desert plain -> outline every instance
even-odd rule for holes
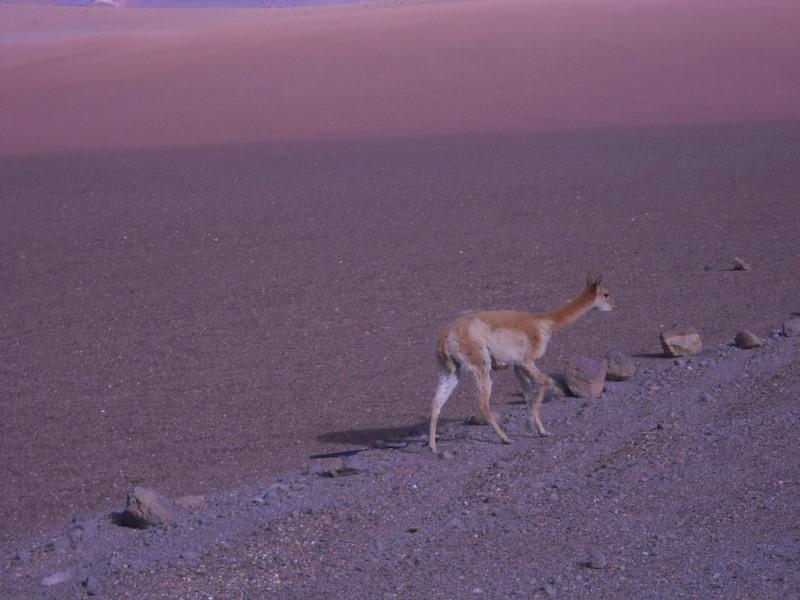
[[[800,341],[781,329],[800,309],[800,45],[800,10],[793,2],[544,2],[459,0],[332,4],[252,9],[109,8],[0,3],[0,566],[0,596],[12,598],[314,598],[333,597],[798,598],[800,458],[797,441]],[[423,446],[429,406],[436,384],[435,339],[440,326],[466,311],[496,308],[548,311],[578,293],[588,273],[602,273],[618,304],[613,312],[589,315],[555,338],[539,366],[555,376],[574,353],[600,357],[618,349],[635,358],[638,374],[591,399],[556,398],[542,408],[551,439],[527,432],[515,379],[498,372],[492,399],[516,443],[503,447],[488,428],[461,424],[476,409],[473,385],[466,380],[443,410],[439,458]],[[111,517],[134,486],[153,487],[169,497],[204,496],[167,527],[141,531],[118,527]],[[693,325],[703,336],[704,352],[678,362],[662,356],[657,334],[675,324]],[[744,351],[731,346],[741,328],[765,338],[764,347]],[[338,459],[309,457],[365,448],[337,478]],[[753,269],[733,270],[738,256]]]

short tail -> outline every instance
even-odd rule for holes
[[[438,341],[437,354],[437,358],[441,368],[448,373],[452,374],[458,371],[458,362],[453,358],[448,349],[447,345],[449,331],[445,330],[440,335]]]

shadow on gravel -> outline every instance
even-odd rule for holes
[[[403,427],[391,428],[356,429],[330,432],[319,435],[316,439],[322,442],[332,443],[351,444],[370,446],[379,441],[396,440],[405,440],[409,438],[418,438],[427,432],[428,420],[426,419],[415,424]],[[439,422],[444,423],[444,418]]]
[[[641,352],[643,353],[636,353],[632,355],[635,358],[651,358],[658,359],[671,358],[663,352],[654,353]]]

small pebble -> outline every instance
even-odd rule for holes
[[[608,563],[606,555],[602,551],[598,549],[594,549],[591,551],[590,560],[588,566],[593,569],[605,569]]]
[[[71,575],[71,571],[63,571],[54,573],[41,579],[41,585],[48,587],[60,584],[70,579]]]
[[[97,579],[93,576],[89,575],[82,583],[88,596],[96,596],[98,592],[97,587]]]
[[[75,548],[83,538],[83,530],[81,526],[77,526],[70,529],[67,534],[70,544]]]
[[[16,553],[16,559],[19,561],[24,562],[28,561],[31,557],[31,553],[29,550],[25,549],[19,549]]]
[[[752,271],[752,266],[742,259],[738,257],[734,257],[734,270],[739,271]]]
[[[794,317],[784,322],[782,326],[782,334],[786,337],[795,337],[800,336],[800,318]]]

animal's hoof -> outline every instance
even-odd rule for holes
[[[539,432],[542,437],[551,437],[551,433],[543,429],[539,431]]]
[[[506,439],[502,439],[502,442],[507,445],[509,445],[513,443],[511,439],[509,438],[504,438]]]

